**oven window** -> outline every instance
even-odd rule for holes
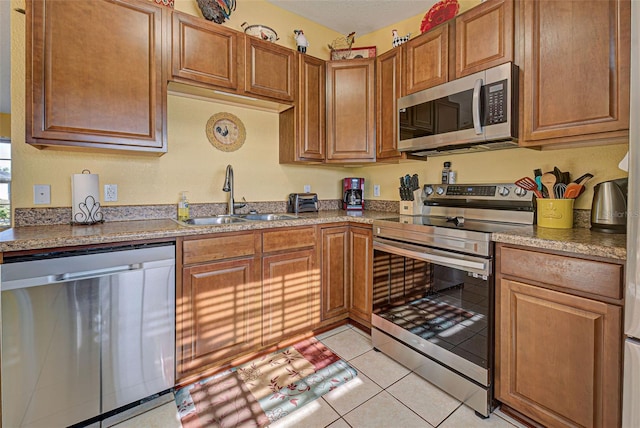
[[[489,315],[493,309],[493,301],[492,279],[479,277],[464,271],[375,250],[374,255],[374,313],[402,328],[483,368],[489,368],[489,347],[492,328]]]

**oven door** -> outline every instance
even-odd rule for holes
[[[376,238],[374,242],[374,279],[372,323],[375,328],[419,353],[447,368],[452,372],[487,389],[492,383],[491,379],[493,355],[493,308],[494,288],[492,273],[492,259],[439,250],[423,246]]]

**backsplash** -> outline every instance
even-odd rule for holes
[[[174,203],[164,205],[112,206],[102,206],[102,212],[106,222],[155,219],[177,219],[177,207]],[[14,215],[14,227],[65,224],[70,224],[72,215],[70,207],[62,207],[58,208],[16,208]],[[227,208],[227,203],[214,203],[210,204],[190,204],[190,213],[191,217],[201,217],[226,214]],[[265,213],[269,212],[280,213],[286,212],[286,202],[280,201],[272,202],[248,202],[246,207],[236,210],[240,214],[244,214],[251,210]],[[365,210],[395,213],[399,213],[399,206],[398,201],[377,200],[365,200]],[[590,228],[590,210],[574,209],[574,228]],[[341,200],[321,200],[319,210],[324,211],[339,210],[343,207]]]

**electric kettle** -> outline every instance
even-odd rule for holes
[[[626,233],[627,211],[627,200],[628,178],[613,180],[599,183],[594,188],[594,192],[591,211],[591,230],[610,233]]]

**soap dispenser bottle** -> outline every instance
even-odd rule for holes
[[[189,217],[189,203],[186,196],[187,191],[182,191],[180,200],[178,204],[178,220],[181,221],[185,221],[190,218]]]

